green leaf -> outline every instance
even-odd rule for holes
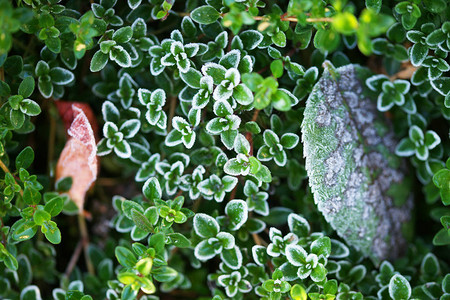
[[[69,191],[73,183],[73,181],[72,177],[63,177],[59,179],[58,180],[55,184],[56,191],[61,192],[65,192]]]
[[[212,217],[206,214],[202,213],[199,213],[194,216],[193,225],[195,231],[198,236],[205,238],[215,237],[219,232],[219,225],[216,220]]]
[[[232,247],[234,248],[229,249],[225,249],[221,252],[220,256],[223,262],[230,268],[234,270],[237,270],[241,268],[242,264],[242,260],[243,260],[241,251],[240,250],[237,246]]]
[[[45,62],[41,60],[36,64],[35,70],[35,74],[40,77],[49,73],[50,69],[49,65]]]
[[[347,35],[349,35],[355,32],[358,27],[358,21],[354,15],[350,12],[343,12],[336,14],[333,18],[333,23],[332,23],[335,30],[340,33]]]
[[[308,254],[307,253],[304,249],[303,247],[296,245],[288,245],[286,248],[285,253],[286,251],[286,257],[290,264],[291,264],[298,267],[303,265],[305,262]]]
[[[200,72],[192,68],[190,68],[187,72],[183,73],[180,73],[180,76],[183,81],[189,86],[193,88],[199,89],[200,87],[200,80],[202,76]]]
[[[15,161],[16,167],[16,169],[19,170],[20,168],[24,168],[25,169],[29,168],[34,160],[34,153],[33,149],[29,146],[28,146],[22,150],[16,158],[16,163]]]
[[[54,88],[53,87],[50,76],[44,75],[46,76],[40,76],[38,79],[38,88],[40,92],[45,98],[49,98],[52,96]]]
[[[310,231],[310,226],[307,220],[301,216],[293,213],[288,215],[288,224],[290,231],[291,232],[295,234],[299,237],[305,237],[309,235]]]
[[[35,285],[31,285],[26,287],[21,291],[20,296],[20,300],[40,300],[42,299],[39,288]]]
[[[130,119],[128,120],[127,120],[120,126],[119,131],[124,134],[123,135],[125,139],[129,139],[134,137],[138,132],[140,128],[141,124],[140,120],[134,119]]]
[[[256,48],[262,41],[264,37],[259,31],[255,30],[248,30],[241,32],[239,35],[243,43],[244,49],[248,50],[252,50]]]
[[[133,34],[133,31],[131,27],[130,26],[120,27],[117,31],[116,30],[112,36],[112,39],[116,42],[122,44],[120,43],[124,43],[129,42]]]
[[[29,258],[25,255],[18,255],[17,259],[18,263],[18,269],[20,269],[19,281],[19,285],[22,289],[26,286],[30,285],[33,277],[33,272]]]
[[[191,19],[200,24],[210,24],[215,22],[220,16],[219,12],[213,7],[208,5],[204,5],[195,9],[191,12]]]
[[[25,121],[25,114],[18,110],[11,110],[10,113],[10,119],[11,123],[14,127],[15,128],[21,128]]]
[[[232,201],[228,202],[225,208],[225,212],[229,218],[230,224],[229,226],[230,230],[238,230],[247,221],[248,217],[248,208],[247,203],[241,200],[230,200]]]
[[[450,293],[450,274],[447,274],[442,281],[442,289],[444,293]]]
[[[59,244],[61,241],[61,233],[55,222],[51,221],[47,221],[42,225],[41,230],[47,239],[47,240],[53,244]]]
[[[63,209],[64,205],[64,201],[61,197],[57,196],[51,199],[45,204],[44,209],[47,212],[53,217],[57,216]]]
[[[395,153],[400,156],[410,156],[414,154],[415,152],[415,143],[408,138],[404,138],[406,139],[402,139],[398,144],[396,148]]]
[[[407,180],[405,167],[400,159],[393,154],[392,145],[398,144],[392,137],[388,140],[384,139],[384,144],[376,131],[360,131],[367,126],[367,117],[381,126],[379,130],[392,131],[379,115],[373,101],[356,90],[363,90],[361,84],[370,75],[369,71],[358,66],[349,65],[336,69],[326,62],[326,70],[307,100],[302,127],[302,138],[307,171],[314,195],[315,202],[326,219],[342,238],[361,251],[363,255],[369,256],[376,261],[400,255],[401,251],[398,245],[405,245],[406,241],[398,222],[407,222],[410,218],[410,196],[402,206],[380,205],[377,203],[393,203],[394,199],[387,192],[390,188],[389,184],[375,184],[374,181],[385,181],[400,186],[408,195],[411,188]],[[360,109],[364,110],[366,117],[340,118],[338,108],[345,108],[347,114],[354,116],[359,114]],[[357,153],[367,156],[357,165],[353,164]],[[376,229],[379,225],[390,229],[380,234]],[[376,189],[378,192],[369,197],[371,189]],[[359,238],[361,231],[365,233],[366,239]],[[355,188],[355,193],[348,191],[350,186]],[[352,202],[350,210],[348,201]],[[374,231],[367,231],[369,227]]]
[[[13,56],[8,56],[5,61],[3,66],[6,72],[11,75],[13,76],[17,76],[18,75],[22,72],[23,68],[23,61],[22,56],[16,55],[11,55]],[[30,96],[25,96],[28,97]]]
[[[141,274],[145,276],[149,275],[150,272],[152,268],[153,262],[151,258],[150,257],[146,257],[139,260],[136,265],[136,270]]]
[[[199,260],[202,261],[206,261],[212,258],[217,254],[215,249],[215,245],[211,243],[210,244],[208,240],[204,240],[202,241],[196,245],[194,252],[195,257]]]
[[[272,73],[275,78],[278,78],[282,76],[283,74],[283,70],[284,68],[282,60],[275,60],[270,64],[270,68]]]
[[[133,219],[132,212],[132,210],[135,210],[141,213],[142,215],[144,212],[144,210],[141,205],[136,202],[124,199],[122,202],[122,210],[125,216],[129,218],[129,219]]]
[[[334,30],[332,29],[325,30],[322,29],[318,30],[314,38],[314,45],[318,48],[327,51],[334,51],[338,46],[340,42],[340,37],[338,33]]]
[[[35,211],[34,216],[34,222],[38,225],[43,225],[44,223],[45,222],[51,219],[51,217],[50,213],[42,209],[39,209]]]
[[[434,46],[440,44],[444,42],[446,38],[446,36],[442,29],[436,29],[436,30],[429,34],[426,39],[426,43],[431,46]]]
[[[409,299],[411,295],[411,287],[408,281],[402,275],[398,274],[395,274],[391,279],[389,283],[389,294],[392,299],[396,300],[400,300]]]
[[[286,36],[284,32],[282,31],[277,31],[272,37],[272,42],[276,45],[280,47],[285,47],[286,45]]]
[[[4,256],[3,261],[4,263],[7,268],[13,271],[16,271],[18,268],[18,262],[17,260],[12,254],[8,253]]]
[[[164,266],[162,268],[156,269],[152,271],[153,276],[155,279],[156,280],[160,282],[169,282],[173,280],[178,276],[178,272],[174,269],[170,267]]]
[[[421,272],[423,277],[428,281],[435,280],[440,273],[441,273],[440,268],[440,266],[437,258],[434,254],[430,253],[428,253],[423,259],[421,265]]]
[[[183,34],[189,37],[194,37],[197,33],[197,29],[194,23],[190,17],[186,16],[184,16],[181,24],[181,28],[183,32]]]
[[[66,69],[58,67],[55,67],[50,70],[50,76],[53,83],[59,85],[65,85],[69,83],[75,79],[74,74],[70,71]]]
[[[331,252],[331,241],[329,237],[321,237],[313,242],[310,247],[311,247],[311,252],[319,256],[319,255],[323,255],[325,258],[329,256]]]
[[[286,133],[281,137],[280,142],[284,149],[291,149],[297,146],[298,142],[299,142],[299,138],[296,134],[290,133]]]
[[[312,270],[312,271],[310,275],[311,279],[315,282],[321,282],[321,281],[325,280],[327,272],[326,268],[320,263]]]
[[[271,101],[274,108],[280,111],[287,111],[291,109],[291,99],[287,93],[281,90],[277,90],[273,95]]]
[[[175,246],[179,248],[187,248],[191,246],[191,244],[190,240],[186,238],[183,234],[179,233],[170,233],[166,236],[169,240],[168,244],[172,244]]]
[[[147,180],[144,185],[142,189],[142,191],[145,197],[150,200],[161,199],[162,193],[162,191],[158,180],[156,177],[152,177]]]
[[[438,233],[437,232],[433,239],[433,245],[439,246],[450,245],[450,234],[449,234],[447,229],[446,228],[442,228]]]
[[[296,284],[291,288],[290,293],[291,297],[295,300],[307,300],[307,294],[305,289],[300,285],[298,284]]]
[[[131,58],[129,53],[121,46],[114,46],[111,50],[109,54],[109,58],[114,61],[121,67],[123,68],[127,68],[131,66]]]
[[[119,263],[123,266],[128,268],[132,268],[136,265],[137,261],[136,257],[135,256],[129,249],[122,246],[117,246],[115,249],[115,255]]]
[[[90,63],[90,68],[91,72],[97,72],[102,70],[106,65],[109,59],[109,55],[102,52],[99,49],[93,56]]]
[[[30,97],[34,90],[35,86],[35,82],[33,77],[32,76],[28,76],[27,78],[26,76],[19,86],[18,93],[25,98]]]
[[[0,80],[0,96],[2,97],[6,97],[10,95],[11,91],[9,85],[5,82]]]
[[[38,226],[31,220],[29,220],[21,219],[16,222],[13,225],[11,229],[13,239],[19,241],[24,241],[30,239],[36,234]]]
[[[29,99],[24,99],[21,103],[21,105],[20,110],[25,114],[29,116],[36,116],[40,114],[41,113],[41,109],[39,105],[34,101]]]
[[[372,10],[377,13],[379,13],[380,10],[382,5],[382,0],[366,0],[365,3],[366,3],[366,7]]]
[[[138,228],[143,231],[147,233],[149,233],[153,231],[153,227],[148,218],[140,211],[134,208],[132,208],[131,211],[131,218]]]
[[[60,38],[56,37],[50,37],[45,40],[45,44],[47,45],[48,49],[54,53],[60,53],[61,49],[61,42]]]
[[[26,203],[30,205],[34,205],[38,204],[41,199],[41,195],[37,189],[33,187],[29,184],[25,184],[25,186],[23,194],[23,198],[25,202]]]

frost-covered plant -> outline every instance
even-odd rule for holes
[[[450,239],[450,145],[450,84],[448,56],[450,49],[450,4],[444,0],[359,1],[267,0],[127,0],[62,1],[58,0],[0,0],[0,299],[293,299],[298,300],[395,299],[450,299],[449,251]]]

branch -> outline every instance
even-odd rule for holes
[[[85,260],[88,271],[90,274],[95,275],[95,270],[91,260],[90,259],[88,251],[89,241],[89,237],[87,229],[85,217],[83,213],[79,213],[78,216],[78,221],[81,238],[81,243],[83,247],[84,251]]]
[[[8,168],[3,162],[0,158],[0,167],[5,173],[9,173],[11,174],[10,170]],[[23,195],[23,190],[21,186],[20,192],[19,192],[22,197]],[[15,179],[15,183],[19,185],[20,186],[17,182]]]
[[[167,123],[167,133],[169,133],[171,131],[172,127],[172,120],[175,114],[176,104],[176,102],[177,98],[173,96],[170,97],[169,106],[169,114]]]
[[[320,18],[306,18],[306,22],[308,23],[327,22],[332,22],[333,20],[332,18],[324,17]],[[298,22],[298,21],[297,17],[290,16],[286,16],[286,17],[282,15],[281,17],[280,15],[280,20],[283,21]],[[270,18],[266,16],[254,16],[253,19],[259,21],[266,21],[270,20]]]
[[[321,17],[323,18],[307,18],[304,20],[308,23],[329,22],[333,22],[333,18],[325,17]],[[298,22],[298,21],[297,17],[293,16],[285,16],[285,14],[284,14],[280,16],[280,21]],[[270,18],[266,16],[253,16],[252,18],[257,21],[266,21],[270,20]],[[176,14],[183,17],[184,16],[190,16],[190,13],[182,12],[176,12]],[[224,13],[219,15],[223,18],[224,17],[229,13]]]

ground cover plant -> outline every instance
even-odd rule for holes
[[[292,299],[296,300],[343,299],[450,299],[450,142],[450,84],[448,56],[450,49],[450,6],[447,0],[346,1],[342,0],[147,0],[116,1],[0,0],[0,299]]]

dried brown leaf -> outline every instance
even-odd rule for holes
[[[83,210],[86,193],[97,178],[98,167],[96,142],[93,130],[88,118],[83,109],[76,104],[72,104],[71,109],[73,110],[74,118],[67,132],[69,136],[69,138],[59,158],[56,169],[56,180],[66,177],[72,177],[73,182],[71,188],[68,193],[71,198],[76,204],[81,212]]]

